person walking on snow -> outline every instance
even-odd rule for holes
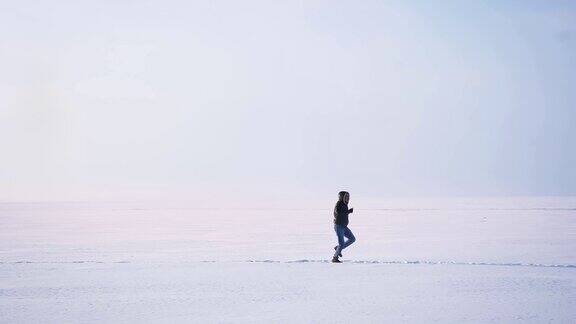
[[[349,222],[348,215],[353,212],[353,208],[348,209],[348,204],[350,197],[349,193],[345,191],[341,191],[339,194],[339,199],[335,206],[334,211],[334,229],[336,233],[338,240],[338,245],[334,247],[335,253],[332,259],[332,262],[336,263],[340,263],[342,262],[337,258],[342,256],[342,250],[349,246],[356,241],[356,240],[352,232],[348,227]],[[348,240],[344,241],[345,236]]]

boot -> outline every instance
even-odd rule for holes
[[[334,258],[333,256],[332,263],[342,263],[338,258],[336,255]]]
[[[342,257],[343,256],[341,252],[341,250],[338,255],[340,257]],[[335,249],[336,251],[339,246],[338,245],[334,247],[334,251]]]

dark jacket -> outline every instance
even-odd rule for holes
[[[339,200],[336,204],[334,210],[334,224],[338,225],[347,226],[349,222],[348,217],[349,213],[352,211],[348,209],[347,203],[346,205],[343,200]]]

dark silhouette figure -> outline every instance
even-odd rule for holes
[[[334,211],[334,229],[336,233],[338,240],[338,245],[334,247],[335,253],[332,259],[332,262],[336,263],[340,263],[342,262],[337,258],[342,256],[342,250],[344,249],[356,241],[356,240],[352,232],[348,227],[349,222],[348,215],[353,212],[353,208],[348,209],[348,203],[350,198],[350,194],[345,191],[339,192],[339,199],[335,206]],[[347,239],[345,242],[345,237]]]

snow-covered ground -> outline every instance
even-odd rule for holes
[[[301,209],[259,208],[200,208],[171,203],[0,203],[0,323],[130,322],[332,322],[484,322],[505,323],[514,321],[568,323],[576,322],[576,201],[575,197],[379,200],[353,199],[351,204],[355,209],[350,226],[359,241],[344,252],[343,264],[328,263],[336,241],[331,224],[333,200],[301,205]]]

